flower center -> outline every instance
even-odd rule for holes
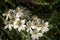
[[[35,35],[38,34],[38,31],[33,31]]]
[[[34,26],[38,27],[38,23],[34,23]]]
[[[15,12],[20,14],[21,13],[22,13],[20,10],[16,9]]]
[[[30,28],[31,27],[31,23],[28,23],[28,27]]]
[[[31,17],[35,20],[38,19],[38,16],[35,15]]]
[[[42,25],[41,23],[41,27],[44,27],[45,26],[44,22]]]
[[[15,20],[15,18],[11,18],[11,21],[14,22]]]
[[[22,24],[23,23],[19,21],[15,24],[20,27]]]
[[[6,25],[10,26],[8,25],[12,22],[7,21],[6,24]]]

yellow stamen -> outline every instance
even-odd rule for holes
[[[11,18],[11,20],[10,21],[14,22],[15,20],[15,18]]]
[[[38,24],[39,23],[34,23],[34,27],[35,25],[37,28]]]
[[[22,13],[21,10],[16,9],[15,12],[16,13]]]
[[[34,19],[37,19],[38,17],[39,16],[35,15],[31,17]]]
[[[21,26],[22,24],[23,23],[19,21],[15,24],[18,26]]]
[[[44,22],[42,25],[41,23],[41,27],[44,27],[45,26]]]
[[[35,35],[38,34],[38,31],[34,30],[33,32]]]

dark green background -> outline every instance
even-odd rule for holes
[[[20,33],[16,30],[13,29],[12,31],[6,30],[4,28],[5,24],[4,26],[4,17],[2,15],[5,11],[7,9],[16,9],[16,7],[20,6],[18,7],[22,6],[25,7],[29,10],[30,10],[32,15],[36,15],[40,18],[44,20],[49,22],[50,28],[49,32],[45,33],[46,36],[45,37],[41,37],[40,40],[50,40],[48,39],[53,40],[60,40],[60,0],[32,0],[34,1],[30,0],[0,0],[0,40],[28,40],[25,36],[24,38],[22,32]],[[45,5],[44,3],[49,3],[49,5]],[[25,33],[26,36],[28,34],[24,31],[22,31]],[[44,4],[41,4],[42,3]]]

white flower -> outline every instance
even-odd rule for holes
[[[18,27],[19,21],[20,20],[16,21],[16,19],[13,23],[14,27],[13,25],[14,30],[15,28],[16,30],[19,26]]]
[[[40,21],[37,21],[38,19],[35,21],[33,19],[32,24],[32,29],[37,29],[39,32],[41,30]]]
[[[36,40],[35,39],[39,40],[40,39],[38,38],[43,36],[43,34],[36,30],[34,30],[31,32],[31,36],[32,40]]]
[[[29,20],[27,23],[27,32],[29,32],[29,34],[32,30],[32,22]]]
[[[49,28],[48,22],[45,22],[45,24],[43,19],[41,26],[43,28],[41,29],[42,33],[49,31],[49,29],[48,26]]]
[[[43,28],[42,28],[41,32],[43,33],[49,31],[49,28],[45,27]]]
[[[18,28],[19,33],[21,30],[25,30],[26,26],[25,24],[25,20],[21,20],[21,22],[19,23],[21,23],[19,27]]]
[[[33,15],[32,18],[33,20],[37,20],[38,18],[38,16],[37,15]]]
[[[6,20],[8,20],[8,18],[11,18],[11,12],[13,12],[12,8],[11,10],[10,8],[8,11],[3,14],[3,16],[6,16]]]
[[[13,23],[14,27],[12,28],[17,29],[20,25],[20,19],[19,18],[15,18],[15,21]]]
[[[8,21],[5,23],[6,25],[4,29],[8,29],[7,28],[11,31],[12,30],[12,26],[14,26]]]
[[[25,24],[25,19],[23,20],[16,20],[14,23],[14,29],[18,29],[19,33],[21,30],[25,30],[26,25]]]
[[[28,27],[27,32],[31,33],[32,29],[30,27],[29,29]]]
[[[21,10],[18,6],[16,10],[15,9],[16,18],[19,18],[23,16],[24,15],[22,11],[24,10]]]
[[[32,31],[32,29],[37,29],[39,32],[41,30],[40,23],[35,21],[29,21],[28,23],[27,21],[27,25],[28,29],[27,27],[27,32]]]
[[[41,29],[41,27],[36,26],[32,26],[32,29],[37,29],[39,32]]]
[[[18,29],[19,33],[21,30],[25,30],[26,25],[21,25]]]
[[[23,30],[25,30],[31,34],[31,36],[32,40],[36,40],[35,39],[39,40],[39,37],[42,37],[44,35],[42,34],[46,32],[50,30],[49,29],[48,26],[49,28],[49,23],[48,22],[44,22],[44,21],[43,19],[41,23],[41,19],[37,18],[39,17],[35,15],[32,16],[32,19],[31,19],[27,13],[29,12],[27,12],[28,10],[22,8],[22,9],[18,7],[15,9],[16,10],[10,9],[5,13],[4,12],[3,16],[6,16],[5,26],[6,24],[5,29],[9,29],[11,31],[13,26],[14,29],[16,29],[20,32]],[[30,21],[26,22],[26,19]],[[31,20],[29,20],[30,18]],[[25,12],[24,13],[24,11],[25,11]]]

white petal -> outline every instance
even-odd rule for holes
[[[37,30],[40,31],[41,29],[41,27],[37,27]]]
[[[7,29],[8,27],[9,26],[5,26],[4,29]]]
[[[22,25],[23,28],[27,27],[25,26],[27,25]]]
[[[39,37],[42,37],[43,35],[43,33],[39,33]]]
[[[16,17],[16,18],[20,18],[20,17],[17,12]]]
[[[25,30],[28,32],[29,32],[29,29]]]
[[[20,10],[20,7],[15,8],[18,10]]]
[[[22,25],[21,28],[22,26],[22,30],[25,30],[26,25]]]
[[[12,27],[10,25],[9,28],[10,32],[12,29]]]
[[[24,15],[21,11],[20,16],[21,17]]]
[[[46,28],[46,31],[49,31],[49,28]]]
[[[3,13],[3,16],[6,16],[6,13]]]
[[[37,38],[33,35],[30,37],[34,40]]]
[[[8,14],[6,17],[6,20],[8,20]]]
[[[19,18],[16,18],[15,21],[16,22],[20,20]]]
[[[25,30],[24,26],[23,28],[22,26],[22,30]]]
[[[50,22],[45,22],[45,25],[48,25],[49,23]]]
[[[25,18],[24,20],[21,20],[22,24],[26,23],[25,22]]]
[[[18,27],[19,26],[14,26],[14,29],[17,29]]]
[[[43,28],[42,31],[42,33],[49,31],[49,28]]]
[[[44,20],[42,20],[42,23],[44,23]]]
[[[30,28],[28,28],[27,31],[28,32],[31,34],[32,34],[32,29]]]
[[[30,34],[34,35],[32,34],[34,34],[32,29],[30,29]]]
[[[21,32],[21,28],[19,26],[18,31]]]
[[[35,26],[31,26],[33,30],[34,29],[37,28]]]

